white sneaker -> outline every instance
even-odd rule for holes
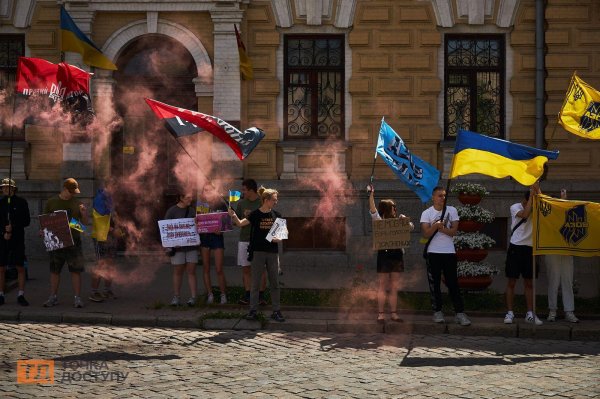
[[[214,302],[214,295],[211,293],[209,293],[207,297],[207,299],[206,303],[209,304],[215,303]]]
[[[226,294],[221,294],[220,299],[220,304],[227,304],[227,299]]]
[[[526,317],[525,318],[526,323],[533,324],[537,325],[538,326],[542,325],[544,323],[536,316],[538,315],[534,315],[531,313],[527,313]]]
[[[508,312],[505,317],[504,320],[504,324],[513,324],[514,317],[514,313],[510,312]]]
[[[433,322],[438,323],[445,323],[445,321],[444,316],[442,311],[437,311],[439,312],[434,312],[433,317]]]
[[[578,323],[579,321],[579,320],[574,314],[574,312],[570,311],[569,312],[565,312],[565,320],[572,323]]]
[[[556,311],[554,310],[549,310],[548,316],[547,317],[547,321],[551,322],[555,322],[556,320]]]
[[[472,323],[471,322],[468,318],[465,313],[457,313],[455,317],[455,321],[462,326],[468,326]]]

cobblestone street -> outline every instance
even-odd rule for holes
[[[22,323],[18,324],[0,324],[0,397],[89,397],[100,393],[104,397],[330,397],[344,397],[521,398],[543,397],[590,398],[600,396],[600,342],[588,342],[539,340],[490,337],[465,337],[445,335],[419,335],[349,334],[235,331],[206,331],[151,328],[129,328]],[[17,362],[31,359],[54,360],[54,384],[17,384]],[[48,378],[51,373],[27,370],[22,378]]]

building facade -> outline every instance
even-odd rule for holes
[[[61,120],[24,120],[15,129],[4,122],[0,145],[0,172],[7,175],[10,164],[21,194],[30,200],[34,217],[43,210],[43,200],[58,190],[62,177],[77,177],[87,198],[110,177],[118,182],[120,211],[130,218],[132,250],[152,249],[155,226],[179,186],[202,187],[209,179],[222,189],[239,187],[240,179],[249,177],[280,191],[280,210],[288,219],[290,238],[284,245],[282,259],[285,266],[314,268],[316,280],[324,278],[328,268],[347,268],[351,273],[358,264],[374,265],[365,187],[374,171],[377,198],[394,198],[403,212],[417,222],[425,205],[395,177],[381,160],[373,162],[381,117],[394,128],[411,151],[448,175],[457,130],[463,128],[524,144],[561,150],[558,160],[549,163],[542,190],[550,194],[567,187],[571,198],[600,202],[599,180],[600,141],[584,140],[563,130],[556,122],[573,71],[594,87],[600,87],[600,3],[593,0],[570,1],[564,0],[198,0],[194,1],[104,0],[1,0],[0,5],[0,50],[5,116],[10,113],[17,56],[39,57],[55,63],[61,61],[59,11],[63,4],[78,25],[119,69],[115,72],[93,68],[92,91],[97,123],[79,130]],[[240,162],[226,146],[206,134],[178,143],[157,122],[142,100],[146,97],[217,116],[242,128],[258,125],[267,135],[247,160]],[[525,188],[511,179],[495,180],[479,176],[466,176],[486,185],[491,194],[485,205],[497,214],[491,233],[498,243],[489,259],[502,269],[510,222],[509,206],[520,198]],[[427,289],[418,228],[407,256],[408,289]],[[581,293],[595,295],[599,286],[598,258],[578,258],[577,279],[585,283]],[[241,80],[234,24],[239,28],[254,70],[253,80]],[[234,263],[235,233],[229,233],[225,262]],[[78,54],[66,52],[64,61],[86,68]],[[34,233],[30,232],[30,252],[43,253]]]

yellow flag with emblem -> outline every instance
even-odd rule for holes
[[[600,256],[600,205],[594,202],[556,199],[545,195],[537,195],[533,202],[533,255],[539,255],[550,254],[569,255],[585,257]]]
[[[561,110],[558,117],[560,124],[568,131],[576,135],[590,139],[600,139],[600,93],[574,74]]]

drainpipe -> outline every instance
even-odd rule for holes
[[[535,144],[537,148],[545,148],[545,139],[544,134],[546,122],[545,111],[545,32],[544,28],[545,20],[545,0],[536,0],[536,16],[535,20],[536,28],[535,32],[536,50],[536,65],[535,86],[536,90],[535,97],[535,112],[536,116],[535,133]]]

